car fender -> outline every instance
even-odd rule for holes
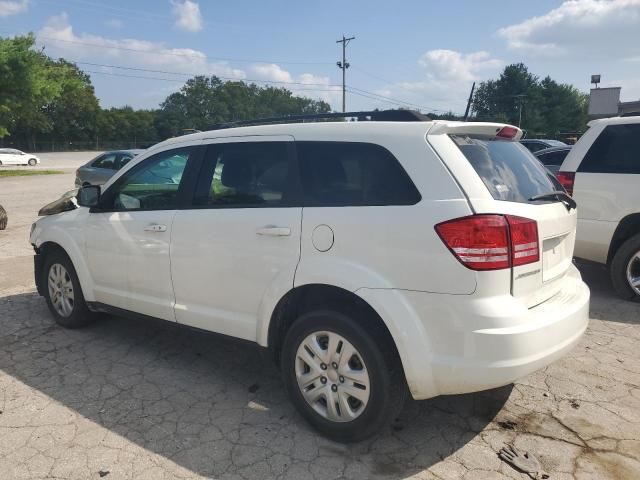
[[[42,218],[36,223],[31,236],[31,242],[37,249],[46,243],[54,243],[61,247],[71,260],[76,271],[85,300],[89,302],[94,301],[93,282],[83,252],[84,248],[83,244],[84,238],[81,226],[85,223],[78,217],[88,214],[88,209],[81,208],[65,213]]]

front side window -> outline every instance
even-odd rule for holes
[[[289,155],[287,151],[287,142],[247,142],[218,144],[209,146],[197,187],[194,202],[195,206],[230,207],[276,207],[290,204],[292,186],[296,183],[291,174]]]
[[[394,156],[386,149],[378,145],[366,143],[344,142],[303,142],[296,142],[301,175],[305,206],[365,206],[388,205],[412,205],[418,202],[421,197],[412,181]]]
[[[579,172],[594,173],[607,173],[640,174],[640,124],[624,124],[620,125],[609,125],[602,131],[585,156],[578,169]]]
[[[194,148],[185,147],[159,153],[145,160],[138,168],[134,167],[131,171],[125,173],[123,179],[119,180],[109,192],[106,199],[106,204],[100,207],[117,210],[158,210],[175,209],[178,205],[178,195],[183,173]]]
[[[491,136],[477,135],[451,135],[452,139],[464,155],[490,192],[494,199],[499,200],[525,203],[535,196],[548,193],[557,189],[550,179],[547,171],[537,159],[519,142],[499,139]]]
[[[117,155],[114,153],[108,154],[103,155],[93,162],[92,166],[95,168],[114,169]]]

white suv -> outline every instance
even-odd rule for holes
[[[322,433],[341,441],[359,440],[376,432],[398,412],[408,391],[415,399],[477,391],[505,385],[554,361],[576,345],[588,324],[589,291],[572,262],[577,214],[574,204],[533,156],[517,140],[522,132],[514,127],[488,123],[368,121],[265,125],[202,132],[162,142],[134,159],[102,187],[83,187],[78,196],[79,208],[42,218],[34,226],[30,240],[36,250],[36,282],[58,324],[68,327],[81,327],[97,312],[147,316],[253,341],[270,349],[280,365],[286,390],[302,415]]]
[[[640,116],[608,118],[591,122],[589,129],[572,149],[561,166],[558,179],[573,196],[579,205],[576,247],[575,256],[608,265],[613,285],[622,298],[640,300]]]

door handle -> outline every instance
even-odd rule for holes
[[[265,226],[266,227],[259,228],[256,233],[259,235],[268,236],[291,236],[291,231],[289,227]]]
[[[150,224],[144,227],[144,231],[153,232],[164,232],[168,229],[166,225],[154,224]]]

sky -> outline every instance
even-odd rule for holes
[[[535,75],[571,84],[587,93],[591,74],[602,74],[602,86],[622,86],[622,100],[640,99],[640,0],[541,0],[533,1],[475,0],[382,0],[264,1],[230,0],[0,0],[0,37],[34,32],[39,47],[51,56],[71,60],[90,75],[102,107],[131,105],[135,108],[155,108],[194,74],[215,74],[224,79],[238,79],[287,88],[302,96],[328,101],[335,110],[341,109],[341,71],[336,64],[343,54],[337,41],[343,35],[357,37],[347,45],[347,110],[411,107],[427,111],[463,112],[472,83],[497,77],[506,64],[524,62]]]

